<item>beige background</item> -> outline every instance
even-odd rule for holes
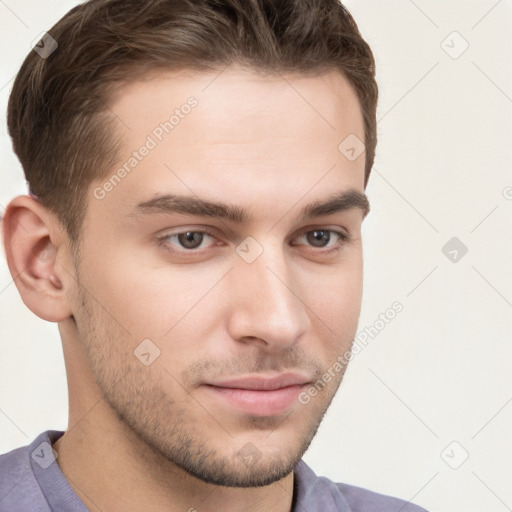
[[[374,170],[367,190],[373,209],[364,224],[365,254],[365,285],[360,330],[371,327],[396,300],[405,308],[354,357],[341,389],[305,459],[320,475],[409,499],[435,512],[504,512],[512,509],[512,444],[510,440],[512,429],[512,272],[511,268],[512,174],[512,68],[510,58],[512,43],[512,1],[352,0],[346,2],[375,53],[381,94],[378,116],[379,143]],[[38,319],[22,304],[2,257],[0,267],[0,453],[27,444],[44,429],[66,429],[68,392],[57,326]],[[6,133],[5,110],[12,80],[33,41],[77,2],[71,1],[1,0],[0,5],[0,211],[16,193],[25,193],[24,179]],[[455,236],[469,249],[454,263],[441,250]]]

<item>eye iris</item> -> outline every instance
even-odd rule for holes
[[[203,234],[198,232],[186,232],[178,235],[178,241],[183,247],[193,249],[198,247],[201,243],[203,238]]]
[[[314,230],[316,231],[312,231],[307,234],[308,242],[315,246],[320,247],[324,245],[323,242],[328,243],[330,240],[330,235],[329,231],[321,230]],[[319,244],[317,243],[320,242]]]

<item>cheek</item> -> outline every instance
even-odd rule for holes
[[[318,317],[336,333],[351,332],[357,328],[361,305],[362,295],[362,267],[359,263],[354,261],[351,265],[340,266],[321,278],[317,276],[316,280],[317,286],[312,286],[304,282],[304,294],[305,302]],[[309,282],[315,282],[315,278],[311,274]]]
[[[121,328],[127,337],[129,332],[134,340],[145,338],[163,330],[160,322],[170,328],[168,314],[173,308],[172,298],[174,293],[160,280],[156,279],[160,277],[143,265],[139,259],[133,254],[133,250],[114,250],[114,244],[104,244],[105,249],[101,254],[90,252],[89,264],[83,263],[82,279],[84,288],[90,297],[96,304],[109,314],[107,320]]]
[[[94,275],[94,280],[98,282],[98,293],[106,309],[137,339],[149,338],[166,339],[185,329],[190,333],[191,326],[195,331],[207,323],[207,318],[212,318],[212,304],[216,305],[215,285],[225,272],[224,268],[202,268],[192,265],[178,266],[162,263],[133,263],[138,260],[132,256],[124,261],[117,260],[116,265],[103,264]]]

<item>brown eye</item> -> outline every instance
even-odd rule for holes
[[[317,247],[323,247],[329,243],[331,236],[330,231],[324,230],[315,230],[313,231],[309,231],[306,235],[308,241],[312,246]]]
[[[176,253],[187,253],[201,252],[202,249],[207,249],[211,246],[215,245],[215,236],[207,230],[188,230],[165,235],[159,239],[161,245],[162,245],[167,249]],[[202,243],[209,238],[213,241],[208,245]]]
[[[200,232],[192,231],[188,231],[177,235],[177,240],[184,248],[189,249],[195,249],[200,246],[202,242],[204,237],[204,233]]]
[[[329,229],[315,229],[313,230],[305,231],[297,240],[303,240],[303,244],[293,244],[296,245],[307,245],[307,246],[319,249],[324,249],[323,253],[328,253],[332,251],[337,251],[342,249],[345,245],[351,241],[350,235],[343,232]]]

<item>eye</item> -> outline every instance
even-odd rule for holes
[[[175,243],[177,244],[177,248],[183,252],[191,252],[197,249],[206,248],[201,246],[206,237],[213,238],[213,234],[206,230],[188,230],[182,232],[166,235],[160,238],[160,243],[166,246],[171,245],[176,247]]]
[[[340,250],[344,244],[350,241],[349,235],[340,231],[325,229],[317,229],[313,230],[310,230],[302,234],[298,239],[305,238],[307,243],[316,248],[329,248],[328,253],[331,250]]]
[[[177,253],[188,253],[190,254],[199,253],[215,245],[223,245],[222,242],[218,241],[212,232],[205,230],[193,230],[192,229],[174,233],[168,234],[159,238],[159,243],[167,250]],[[343,232],[329,229],[321,228],[307,231],[294,240],[300,240],[305,238],[306,243],[293,243],[293,245],[306,245],[318,249],[324,249],[321,253],[328,253],[341,250],[345,244],[350,242],[351,239],[349,235]],[[214,241],[208,245],[203,243],[210,237]]]

